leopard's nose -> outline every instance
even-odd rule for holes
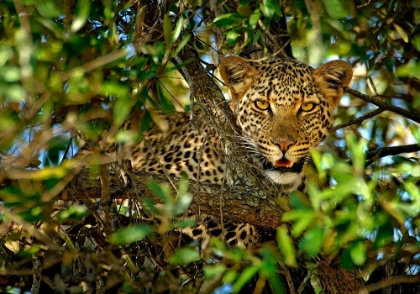
[[[295,142],[290,140],[282,140],[275,138],[272,142],[280,147],[281,151],[285,152],[286,151],[294,144],[295,144]]]

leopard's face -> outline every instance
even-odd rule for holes
[[[274,182],[295,190],[302,183],[303,171],[303,166],[310,156],[310,148],[317,146],[326,136],[331,125],[333,111],[346,86],[350,82],[352,75],[351,66],[343,61],[336,61],[328,63],[315,70],[305,64],[289,59],[272,59],[254,67],[242,59],[235,57],[228,57],[222,62],[220,70],[223,78],[231,92],[233,100],[233,110],[236,115],[238,124],[242,130],[252,154],[266,175]]]

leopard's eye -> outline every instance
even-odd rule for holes
[[[315,108],[316,104],[309,102],[305,103],[303,103],[300,108],[303,112],[307,112],[311,111]]]
[[[269,109],[270,105],[268,101],[261,100],[257,100],[256,102],[255,100],[255,105],[258,109],[262,110],[266,110]]]

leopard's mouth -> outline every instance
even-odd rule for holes
[[[274,165],[276,167],[280,167],[291,168],[293,165],[293,163],[289,160],[283,157],[282,159],[276,161]]]
[[[270,171],[278,171],[284,173],[288,173],[292,172],[293,173],[300,173],[302,170],[303,166],[303,162],[304,161],[300,160],[299,161],[294,163],[287,159],[283,157],[282,159],[276,160],[274,164],[267,160],[261,160],[261,162],[263,170]]]

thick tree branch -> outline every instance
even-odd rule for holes
[[[246,186],[235,187],[221,186],[205,183],[198,183],[191,181],[189,185],[189,192],[195,196],[189,210],[215,216],[220,216],[219,204],[220,200],[219,195],[223,195],[221,204],[222,208],[223,217],[231,221],[248,223],[266,230],[275,230],[281,223],[282,211],[284,210],[279,207],[276,200],[276,195],[267,194],[267,190],[259,189],[255,187],[250,188]],[[141,172],[136,173],[130,173],[131,182],[129,186],[123,187],[119,178],[115,176],[109,178],[110,182],[110,190],[111,199],[132,199],[142,201],[144,196],[158,201],[158,198],[148,189],[146,184],[152,182],[159,184],[168,183],[167,176],[153,173]],[[61,195],[62,200],[71,200],[82,199],[87,196],[89,198],[101,198],[102,190],[100,181],[91,177],[89,169],[83,169]],[[178,186],[178,178],[171,179],[175,186]]]
[[[401,115],[414,121],[418,123],[420,123],[420,115],[415,113],[410,112],[402,108],[392,105],[391,105],[380,100],[361,93],[358,91],[354,90],[350,88],[346,88],[346,92],[358,98],[367,102],[372,103],[384,110],[388,110]]]

